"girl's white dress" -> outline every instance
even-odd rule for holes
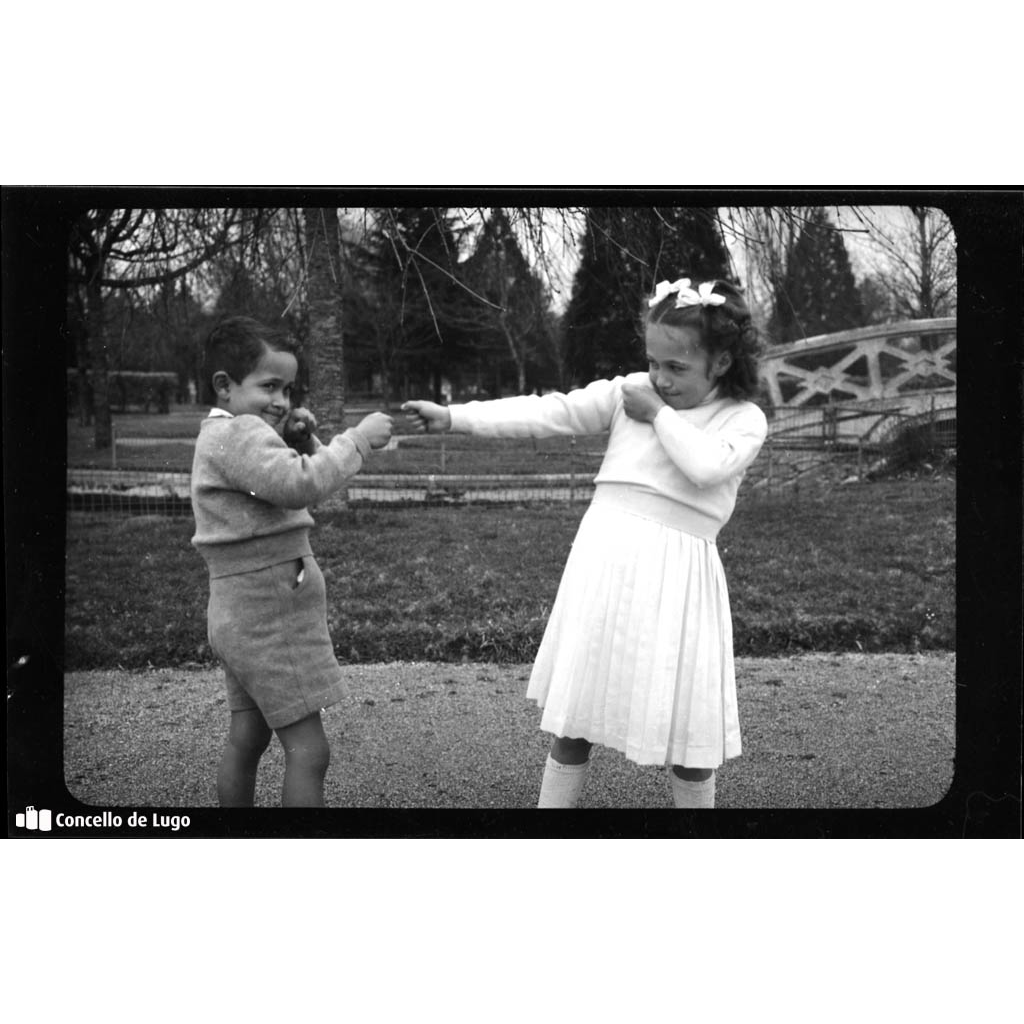
[[[637,763],[712,768],[741,753],[728,590],[714,538],[733,512],[739,483],[764,441],[768,425],[756,404],[711,395],[694,410],[662,409],[652,425],[632,420],[623,412],[621,383],[647,384],[646,373],[594,383],[578,391],[451,406],[452,430],[495,436],[542,436],[610,432],[607,451],[596,479],[595,497],[578,528],[526,692],[543,709],[542,730],[615,748]]]

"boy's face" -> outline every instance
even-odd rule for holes
[[[240,382],[233,381],[228,374],[222,371],[214,375],[214,384],[219,406],[235,415],[249,414],[259,416],[280,434],[284,427],[291,404],[291,396],[298,370],[297,360],[293,353],[268,349],[254,369]]]

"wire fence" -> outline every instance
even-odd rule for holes
[[[373,453],[366,470],[354,477],[341,499],[350,506],[416,507],[445,505],[514,504],[535,501],[585,503],[593,496],[594,480],[606,447],[607,435],[537,439],[490,439],[450,434],[396,436],[386,449]],[[739,501],[790,500],[864,479],[909,446],[929,450],[955,448],[955,404],[922,409],[897,400],[775,410],[770,416],[768,440],[741,486]],[[68,509],[75,511],[191,516],[188,478],[195,437],[114,436],[110,469],[69,467],[67,478]]]
[[[485,504],[514,504],[533,501],[586,502],[593,496],[595,476],[606,445],[606,437],[507,441],[448,435],[441,437],[398,437],[385,450],[373,453],[366,470],[354,476],[340,498],[350,506],[423,506]],[[180,454],[170,449],[192,439],[161,438],[155,439],[119,438],[113,446],[136,447],[145,439],[154,469],[136,465],[107,469],[69,467],[67,477],[68,508],[74,511],[174,515],[191,515],[189,472],[170,467],[181,461]]]

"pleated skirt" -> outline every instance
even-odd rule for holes
[[[584,739],[616,749],[635,762],[713,769],[742,752],[736,694],[731,614],[725,576],[715,542],[681,528],[666,499],[632,501],[621,487],[608,496],[600,488],[575,537],[526,692],[543,710],[541,728],[556,735]]]

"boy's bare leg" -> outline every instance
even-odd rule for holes
[[[284,749],[286,762],[282,801],[282,807],[324,807],[324,781],[330,758],[330,749],[318,712],[290,725],[275,730]]]
[[[261,712],[256,708],[232,712],[228,735],[217,776],[218,801],[221,807],[254,807],[256,775],[260,759],[268,744],[272,733]]]

